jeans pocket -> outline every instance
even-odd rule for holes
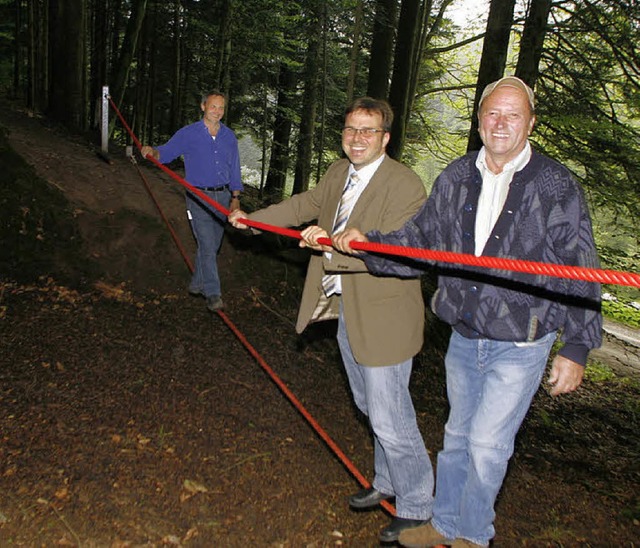
[[[557,333],[554,331],[536,340],[532,341],[514,342],[514,346],[521,348],[534,348],[542,346],[547,345],[550,338],[555,339]]]

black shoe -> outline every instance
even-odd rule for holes
[[[394,517],[389,525],[380,532],[379,539],[381,543],[391,543],[397,541],[401,532],[406,529],[418,527],[428,522],[428,520],[412,519],[408,518]]]
[[[378,505],[383,501],[394,497],[392,495],[384,494],[373,488],[368,488],[362,490],[355,494],[349,497],[349,504],[352,508],[361,509],[373,507]]]

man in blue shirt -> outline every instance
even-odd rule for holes
[[[202,96],[201,108],[203,115],[201,120],[178,130],[167,143],[156,148],[144,145],[140,151],[144,157],[150,154],[165,165],[182,155],[184,161],[186,180],[219,204],[232,211],[239,208],[239,195],[242,189],[238,143],[234,132],[220,122],[224,114],[226,100],[224,94],[218,91],[212,91]],[[197,249],[193,275],[188,289],[191,294],[205,296],[208,310],[215,311],[223,307],[217,261],[217,256],[223,237],[226,218],[209,204],[187,191],[186,196],[187,213],[197,245]]]

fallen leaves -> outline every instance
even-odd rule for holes
[[[208,489],[203,485],[193,480],[185,479],[183,483],[183,489],[180,495],[180,501],[184,502],[188,500],[199,493],[207,493]]]

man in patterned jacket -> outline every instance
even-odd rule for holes
[[[435,313],[453,327],[445,362],[450,413],[445,429],[444,446],[437,459],[436,495],[431,522],[402,531],[398,539],[406,547],[427,547],[445,544],[458,548],[487,546],[494,535],[494,505],[505,476],[517,432],[539,387],[556,334],[560,331],[563,345],[554,358],[548,379],[552,396],[573,391],[581,384],[588,352],[601,344],[600,288],[598,284],[552,277],[452,265],[440,265],[438,289],[431,302]],[[479,105],[479,129],[484,147],[455,160],[441,173],[425,206],[399,230],[384,235],[375,230],[364,234],[353,227],[333,237],[334,249],[351,254],[350,241],[371,242],[585,267],[599,266],[588,212],[581,189],[566,168],[532,149],[528,140],[535,122],[533,91],[516,77],[506,77],[486,86]],[[372,254],[362,255],[369,270],[379,275],[412,276],[420,271],[415,265]]]

